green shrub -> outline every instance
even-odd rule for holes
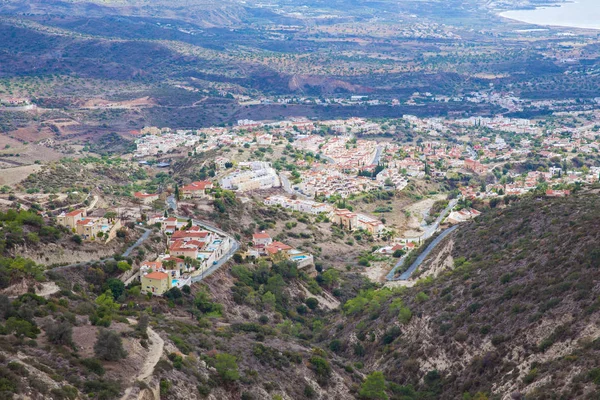
[[[89,359],[85,359],[81,360],[81,364],[85,367],[90,371],[100,376],[104,375],[105,371],[105,370],[102,364],[98,359],[94,358],[87,358]]]

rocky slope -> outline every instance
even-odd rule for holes
[[[416,287],[379,296],[365,296],[361,304],[346,303],[344,315],[336,318],[329,336],[343,338],[341,357],[365,363],[365,369],[382,370],[397,392],[414,393],[395,398],[438,398],[453,399],[477,395],[501,399],[594,398],[598,396],[596,360],[600,354],[599,300],[600,256],[600,198],[597,193],[589,192],[564,199],[529,199],[509,208],[493,211],[460,229],[440,245],[441,251],[429,257],[439,265],[451,257],[453,268],[434,279],[423,279]]]

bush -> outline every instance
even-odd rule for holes
[[[318,306],[319,303],[317,299],[310,297],[312,298],[308,298],[305,302],[309,309],[310,308],[311,310],[315,310]]]
[[[363,383],[359,392],[359,396],[363,399],[372,399],[387,400],[388,398],[385,392],[385,379],[382,372],[376,371],[367,376],[367,377]]]
[[[81,364],[85,367],[90,371],[100,376],[104,375],[105,371],[105,370],[102,364],[98,359],[94,358],[87,358],[89,359],[85,359],[81,360]]]
[[[428,300],[429,300],[429,296],[427,294],[423,292],[419,292],[415,297],[415,299],[418,303],[422,303]]]
[[[392,256],[395,258],[398,258],[402,257],[405,253],[405,251],[400,249],[396,249],[398,250],[395,250]]]
[[[67,385],[60,388],[56,388],[51,390],[52,398],[56,400],[74,400],[78,398],[78,391],[75,387]]]
[[[337,353],[338,352],[342,349],[342,342],[338,339],[333,339],[329,344],[329,349],[332,351]]]
[[[238,380],[240,376],[239,377],[238,367],[235,356],[225,353],[221,353],[216,356],[215,368],[219,376],[223,381],[228,382],[233,382]]]
[[[125,272],[128,271],[132,269],[131,265],[126,261],[120,261],[117,263],[117,267],[121,272]]]
[[[94,347],[94,352],[99,359],[107,361],[117,361],[126,357],[128,355],[123,348],[122,340],[120,336],[113,331],[106,329],[101,329],[98,335],[98,338]]]
[[[139,318],[135,330],[144,334],[148,331],[147,330],[149,323],[149,318],[147,314],[142,312]]]
[[[393,326],[386,331],[382,339],[383,343],[386,344],[391,344],[395,339],[401,335],[401,331],[399,327],[395,326]]]
[[[304,396],[310,399],[315,397],[317,393],[316,392],[313,388],[313,387],[307,384],[304,388]]]
[[[84,383],[84,389],[86,393],[95,393],[96,397],[94,398],[101,400],[106,400],[115,398],[120,392],[120,386],[119,382],[114,381],[96,380],[89,380]]]
[[[14,333],[15,336],[19,338],[27,337],[31,339],[35,339],[40,332],[39,328],[35,325],[25,320],[14,318],[16,317],[10,317],[7,321],[5,325],[5,332],[8,334]]]
[[[70,345],[72,342],[72,332],[73,332],[71,324],[66,321],[56,323],[56,322],[46,324],[45,328],[44,328],[48,339],[51,343],[59,345]]]
[[[408,324],[412,318],[412,313],[409,308],[405,307],[401,307],[399,311],[398,317],[399,321],[403,324]]]
[[[329,362],[321,357],[317,356],[312,356],[309,361],[313,370],[317,376],[322,379],[325,378],[329,378],[332,370]]]

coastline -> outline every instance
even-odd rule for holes
[[[600,18],[592,18],[592,20],[585,22],[579,16],[588,12],[587,6],[585,2],[577,1],[565,1],[560,4],[557,3],[542,5],[535,7],[528,7],[511,10],[507,10],[497,13],[497,16],[513,21],[532,25],[536,26],[547,27],[566,28],[588,30],[600,30]],[[571,7],[577,6],[581,9],[572,9]],[[545,11],[548,15],[540,15]],[[565,13],[566,17],[562,19]],[[600,8],[598,13],[600,16]]]

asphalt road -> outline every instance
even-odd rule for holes
[[[210,223],[201,220],[193,219],[193,223],[206,229],[214,232],[224,237],[224,239],[229,243],[229,250],[218,259],[217,263],[209,267],[206,271],[202,271],[201,275],[192,277],[191,282],[198,282],[209,276],[225,264],[235,253],[239,248],[239,242],[237,242],[233,236]],[[167,203],[170,208],[175,211],[177,210],[177,203],[173,195],[167,198]],[[190,217],[175,215],[176,218],[187,219]]]
[[[445,217],[454,207],[458,201],[457,199],[454,199],[449,202],[448,206],[444,209],[436,219],[434,223],[425,228],[424,233],[418,237],[422,240],[426,240],[432,236],[437,230],[441,222]],[[408,280],[408,279],[412,273],[408,274],[406,279],[402,279],[398,278],[394,279],[395,271],[402,265],[408,254],[406,254],[400,258],[391,271],[387,274],[386,278],[388,281],[399,280]],[[431,250],[429,247],[423,252],[428,254]],[[438,238],[436,238],[433,243],[439,243]],[[445,235],[448,230],[447,230],[439,236]],[[454,227],[448,228],[453,230]],[[406,272],[401,275],[405,276]]]
[[[456,225],[449,228],[444,231],[427,246],[427,247],[417,258],[406,271],[401,274],[398,278],[394,278],[395,272],[398,267],[402,265],[405,258],[405,256],[401,258],[394,268],[385,278],[389,281],[405,281],[409,279],[412,274],[421,264],[425,259],[445,237],[460,226]]]

